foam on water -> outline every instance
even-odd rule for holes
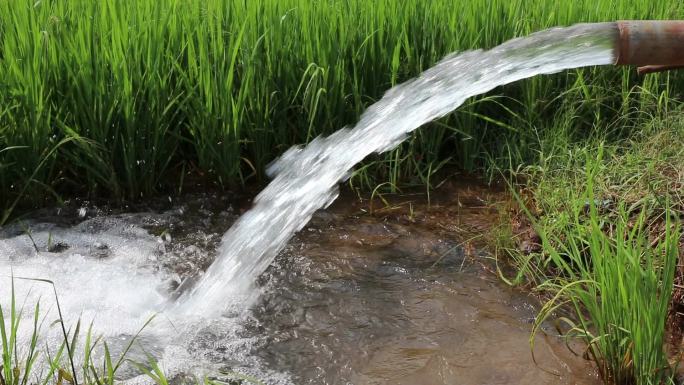
[[[247,292],[257,276],[265,270],[291,237],[307,223],[315,211],[330,204],[337,196],[337,184],[348,177],[351,169],[371,153],[380,153],[391,149],[403,141],[407,134],[424,124],[449,113],[470,97],[487,92],[495,87],[540,74],[549,74],[565,69],[613,63],[617,28],[614,23],[599,23],[552,29],[521,38],[512,40],[488,51],[477,50],[449,56],[414,79],[390,89],[381,100],[368,108],[354,128],[340,130],[328,137],[318,137],[305,147],[293,147],[269,167],[269,174],[275,178],[256,198],[254,207],[242,216],[223,237],[219,255],[197,286],[180,300],[179,310],[188,314],[210,315],[220,313],[227,298],[241,292]]]
[[[157,238],[125,218],[94,218],[71,228],[37,226],[29,231],[0,240],[0,263],[3,267],[2,287],[8,288],[11,274],[17,277],[39,278],[53,280],[61,295],[61,306],[68,324],[73,324],[77,318],[94,319],[100,326],[99,331],[107,336],[141,327],[141,321],[160,309],[166,301],[166,297],[160,287],[166,277],[160,275],[155,266],[160,245]],[[52,287],[44,283],[16,280],[16,298],[29,298],[28,304],[40,296],[45,307],[53,303]],[[51,252],[39,252],[35,249],[48,250],[48,243],[59,246],[65,244],[66,250]],[[117,319],[115,323],[107,322],[111,319]],[[7,293],[2,293],[5,300]]]
[[[55,350],[63,339],[61,329],[52,322],[59,319],[52,285],[23,278],[52,280],[58,292],[60,305],[66,326],[73,329],[78,321],[82,321],[81,343],[88,325],[93,324],[95,336],[104,337],[116,357],[140,329],[152,318],[138,340],[140,346],[160,361],[169,376],[185,373],[217,373],[230,361],[239,364],[241,373],[249,373],[271,384],[290,384],[287,375],[262,369],[259,362],[248,354],[258,339],[240,336],[243,321],[239,314],[219,319],[180,317],[166,311],[172,299],[172,289],[181,281],[176,273],[164,266],[170,263],[180,265],[178,258],[186,256],[185,250],[199,251],[195,245],[173,249],[166,235],[152,235],[148,229],[151,224],[167,228],[183,220],[174,210],[163,214],[145,213],[94,217],[70,227],[48,223],[27,223],[0,230],[0,305],[8,316],[12,281],[15,287],[15,297],[23,311],[18,346],[29,346],[34,305],[40,301],[43,343]],[[145,363],[147,356],[138,350],[136,359]],[[76,346],[77,358],[84,352]],[[224,354],[217,358],[216,350],[222,350]],[[143,377],[129,381],[150,381]],[[94,355],[102,355],[101,345]],[[123,377],[134,375],[124,371]],[[205,257],[194,255],[199,261]]]

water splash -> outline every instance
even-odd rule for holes
[[[537,75],[554,73],[565,69],[614,63],[614,47],[617,36],[616,23],[577,24],[567,28],[555,28],[507,42],[488,51],[477,50],[449,56],[416,78],[390,89],[380,101],[368,108],[354,128],[340,130],[328,137],[318,137],[305,147],[292,147],[268,169],[269,174],[275,178],[257,197],[253,208],[242,216],[223,237],[218,257],[195,287],[181,298],[177,306],[181,312],[206,316],[218,315],[228,303],[235,303],[235,297],[245,295],[258,275],[264,271],[291,237],[307,223],[315,211],[330,204],[338,195],[338,183],[348,178],[353,167],[371,153],[380,153],[392,149],[404,140],[407,134],[424,124],[447,114],[472,96],[484,93],[498,86]]]

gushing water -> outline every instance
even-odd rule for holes
[[[242,216],[223,237],[218,257],[195,287],[181,298],[178,307],[183,312],[207,316],[222,311],[229,298],[247,293],[255,278],[265,270],[291,237],[307,223],[315,211],[330,204],[338,195],[337,184],[349,177],[351,169],[369,154],[388,151],[403,141],[407,134],[424,124],[447,114],[472,96],[484,93],[498,86],[541,74],[548,74],[571,68],[610,64],[614,62],[614,47],[617,35],[615,23],[599,23],[552,29],[521,38],[512,40],[488,51],[477,50],[449,56],[417,78],[390,89],[383,98],[368,109],[354,128],[340,130],[328,137],[319,137],[304,147],[292,147],[268,169],[269,173],[275,179],[256,197],[254,207]]]

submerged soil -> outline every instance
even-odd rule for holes
[[[538,304],[536,300],[503,284],[496,275],[494,261],[485,249],[499,217],[493,205],[507,200],[505,193],[470,180],[442,186],[428,201],[426,194],[385,195],[370,202],[347,193],[331,207],[317,213],[309,225],[298,234],[255,285],[258,295],[248,308],[241,308],[216,320],[184,319],[171,332],[185,337],[172,339],[167,331],[149,333],[157,349],[151,349],[172,373],[192,372],[197,367],[220,368],[252,375],[267,383],[326,384],[599,384],[590,363],[573,353],[548,324],[531,349],[528,340]],[[117,338],[118,318],[141,313],[170,310],[159,303],[169,302],[213,260],[219,239],[245,206],[233,206],[230,199],[195,194],[179,200],[153,204],[134,215],[87,207],[42,214],[21,224],[5,228],[0,235],[0,261],[3,272],[10,268],[56,280],[68,312],[100,315],[99,321],[110,316],[111,323],[99,329],[106,337]],[[67,263],[79,264],[66,270],[53,266]],[[88,291],[99,298],[88,299]]]

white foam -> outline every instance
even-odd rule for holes
[[[53,322],[59,319],[52,286],[48,283],[24,279],[28,278],[54,281],[66,327],[73,329],[78,321],[82,321],[81,344],[88,327],[92,322],[94,335],[106,339],[115,357],[149,320],[154,319],[144,330],[138,344],[147,352],[153,354],[168,376],[179,374],[194,375],[215,374],[226,365],[220,362],[226,360],[239,363],[241,372],[249,373],[269,384],[289,384],[288,375],[265,370],[249,352],[259,338],[240,336],[240,314],[236,311],[233,318],[217,317],[213,318],[174,314],[166,310],[172,300],[170,281],[177,281],[176,275],[160,267],[163,260],[170,257],[169,237],[151,235],[143,226],[154,214],[133,214],[89,219],[75,226],[66,228],[47,223],[33,223],[25,225],[25,230],[14,228],[0,232],[0,304],[8,317],[11,303],[11,286],[14,281],[17,306],[24,307],[18,345],[26,348],[31,337],[33,311],[36,303],[40,302],[43,323],[41,343],[56,349],[63,340],[61,328]],[[129,380],[133,383],[149,383],[150,379],[143,375]],[[155,222],[173,221],[175,217],[161,215],[154,218]],[[60,245],[60,252],[48,252],[49,245]],[[214,357],[218,346],[224,352],[222,357]],[[143,353],[134,358],[147,361]],[[77,358],[82,356],[82,351],[77,347]],[[103,354],[101,348],[94,353]]]

